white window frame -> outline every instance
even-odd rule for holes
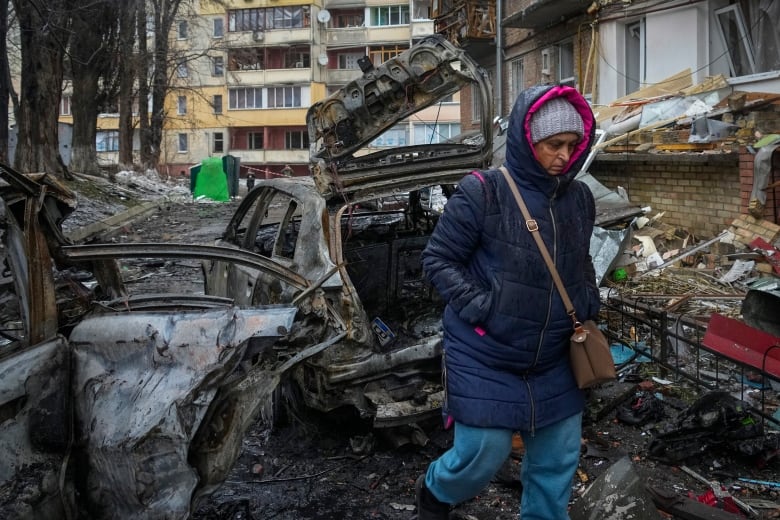
[[[408,125],[402,124],[390,128],[372,141],[371,146],[378,148],[390,148],[407,146],[409,141],[408,129]]]
[[[733,4],[714,11],[715,15],[717,32],[722,42],[726,49],[726,56],[732,76],[742,76],[754,74],[756,70],[755,55],[750,34],[749,34],[743,13],[740,4]],[[734,60],[734,49],[731,48],[721,21],[721,16],[731,13],[731,19],[735,23],[738,34],[741,53],[747,61],[746,65],[749,69],[745,74],[741,73],[736,70],[736,64]]]
[[[177,114],[180,115],[186,115],[187,113],[187,100],[186,96],[181,95],[177,97]]]
[[[625,36],[626,40],[623,45],[622,72],[623,80],[623,94],[627,95],[640,89],[646,82],[646,18],[641,18],[625,25]],[[638,57],[629,52],[634,47],[628,39],[634,37],[638,40]]]
[[[212,101],[213,113],[218,115],[223,113],[224,107],[223,101],[223,97],[220,93],[212,96]]]
[[[231,110],[260,109],[264,108],[263,97],[263,87],[235,87],[228,90],[229,100],[228,109]]]
[[[96,152],[117,152],[119,149],[119,130],[98,130],[96,133]]]
[[[266,88],[266,95],[267,99],[266,108],[295,108],[303,106],[302,97],[302,89],[298,86],[279,86],[277,87],[270,87]]]
[[[64,116],[68,116],[72,115],[72,109],[71,105],[72,99],[70,95],[65,94],[61,96],[60,105],[60,115]]]
[[[419,145],[436,144],[448,142],[455,136],[461,133],[460,124],[455,122],[447,123],[436,122],[430,123],[419,122],[413,124],[413,145]]]
[[[408,4],[402,4],[398,5],[382,6],[366,7],[366,18],[369,27],[389,27],[409,25],[411,15]]]
[[[558,79],[557,83],[574,87],[576,87],[576,72],[575,67],[574,44],[573,40],[566,40],[556,45],[557,54],[558,58],[557,63],[557,75]],[[564,63],[568,60],[568,64]]]

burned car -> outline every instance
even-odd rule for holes
[[[441,317],[443,303],[423,275],[420,257],[442,211],[435,201],[438,193],[444,203],[458,181],[473,170],[490,167],[495,155],[491,84],[487,74],[470,56],[437,34],[421,40],[408,50],[378,67],[364,66],[364,74],[307,110],[311,177],[258,180],[235,211],[218,245],[265,257],[290,278],[295,274],[310,283],[305,292],[272,273],[218,261],[206,263],[206,293],[231,298],[241,307],[272,304],[294,304],[300,308],[290,334],[259,355],[258,363],[275,373],[286,360],[296,360],[278,381],[289,386],[284,393],[318,411],[350,409],[398,442],[426,442],[417,422],[439,415],[443,397],[441,378]],[[402,120],[466,87],[481,105],[481,130],[469,138],[371,151],[369,143]],[[610,248],[596,241],[592,249],[609,252]]]
[[[443,305],[423,275],[419,257],[440,215],[432,206],[430,194],[439,186],[450,187],[472,170],[489,166],[492,153],[491,121],[492,93],[487,74],[471,57],[439,36],[430,36],[379,67],[364,69],[364,74],[324,100],[313,104],[306,115],[310,139],[310,178],[259,180],[241,203],[218,244],[257,254],[275,262],[281,271],[297,273],[311,284],[305,293],[271,274],[216,261],[206,265],[207,293],[232,298],[242,307],[270,304],[297,304],[300,310],[289,336],[262,355],[271,367],[290,357],[301,359],[286,375],[296,394],[309,407],[325,412],[351,406],[376,427],[402,429],[439,412],[443,395],[440,373],[441,340],[440,317]],[[451,142],[387,149],[366,153],[366,144],[403,119],[468,86],[482,105],[484,138],[475,143]]]
[[[196,500],[221,481],[237,455],[246,426],[257,411],[253,408],[236,409],[229,419],[215,413],[217,392],[250,380],[250,361],[255,351],[267,348],[290,330],[297,309],[289,304],[239,309],[230,299],[194,294],[129,294],[118,267],[118,259],[131,257],[229,259],[261,271],[271,269],[264,258],[211,246],[156,244],[72,244],[62,233],[61,222],[75,208],[75,196],[47,174],[22,175],[0,164],[0,220],[3,239],[0,255],[4,267],[0,281],[0,446],[0,518],[185,518]],[[287,281],[305,291],[308,285],[296,278]]]

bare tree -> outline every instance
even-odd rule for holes
[[[122,58],[119,62],[119,101],[118,105],[119,111],[119,164],[125,168],[130,167],[133,163],[133,106],[134,102],[136,70],[138,59],[134,52],[134,47],[136,40],[136,15],[138,7],[138,0],[126,0],[120,16],[119,43],[119,54]],[[146,108],[146,102],[139,102],[139,108]]]
[[[70,178],[69,173],[59,153],[58,134],[58,120],[66,47],[70,34],[70,13],[74,0],[13,0],[13,5],[18,17],[21,44],[22,64],[19,113],[17,118],[18,136],[14,165],[16,169],[25,172],[43,171]]]
[[[166,114],[165,109],[165,100],[170,88],[169,75],[169,36],[181,4],[182,0],[151,0],[150,4],[154,21],[154,31],[153,68],[151,86],[151,94],[152,106],[149,130],[147,134],[149,156],[142,160],[144,166],[154,168],[158,165],[161,153],[161,145]]]
[[[157,164],[153,159],[150,132],[149,128],[148,105],[149,94],[148,73],[150,61],[147,42],[148,26],[146,4],[145,0],[139,0],[137,4],[137,30],[138,40],[137,65],[138,96],[140,108],[139,113],[140,163],[145,167],[156,168]]]
[[[9,136],[8,132],[9,120],[8,114],[9,92],[11,89],[11,82],[7,51],[8,17],[8,0],[0,0],[0,162],[8,164],[8,140]]]
[[[106,105],[116,99],[117,81],[119,29],[119,3],[109,0],[93,0],[74,9],[72,16],[72,26],[73,30],[69,54],[72,76],[73,94],[72,98],[73,130],[72,152],[70,168],[74,171],[95,174],[99,173],[96,149],[97,116]]]

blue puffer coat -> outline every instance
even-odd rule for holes
[[[459,422],[473,426],[498,427],[527,431],[549,425],[584,410],[584,395],[577,387],[569,363],[569,341],[573,328],[548,269],[501,172],[495,169],[466,175],[449,201],[423,254],[423,271],[447,303],[444,313],[444,369],[447,393],[445,412]],[[587,102],[572,88],[560,86],[540,86],[526,90],[518,97],[512,112],[507,136],[505,164],[518,186],[557,267],[580,320],[596,317],[600,305],[589,247],[595,216],[594,198],[585,184],[573,179],[584,162],[593,142],[595,121]],[[537,162],[529,135],[529,117],[546,99],[563,95],[581,112],[586,136],[574,151],[567,171],[553,177]]]

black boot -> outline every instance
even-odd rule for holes
[[[450,507],[449,504],[441,502],[429,491],[425,485],[425,473],[417,479],[415,486],[417,501],[417,520],[448,520]]]

